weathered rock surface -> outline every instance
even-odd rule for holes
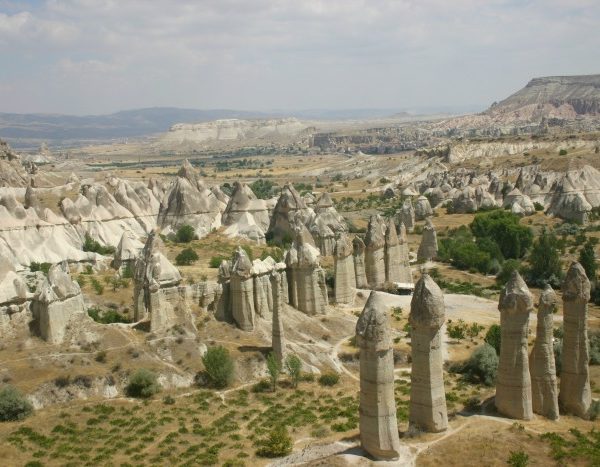
[[[409,319],[411,330],[412,365],[409,422],[411,427],[430,432],[439,432],[447,429],[448,423],[443,374],[442,337],[442,327],[445,321],[445,309],[442,291],[428,274],[423,274],[421,279],[417,282],[411,302],[411,308]]]
[[[361,445],[363,449],[377,459],[388,460],[397,459],[403,451],[408,449],[400,444],[396,415],[396,408],[394,392],[394,366],[392,342],[387,310],[385,303],[378,292],[372,291],[356,325],[356,340],[360,350],[360,390],[359,425]]]
[[[239,247],[235,253],[232,261],[230,285],[232,316],[238,327],[245,331],[252,331],[254,328],[255,315],[254,300],[254,283],[252,275],[252,263],[243,248]]]
[[[112,265],[115,269],[120,269],[129,265],[133,267],[135,262],[144,246],[143,244],[136,239],[133,233],[126,231],[124,231],[120,241],[114,253]]]
[[[541,294],[537,317],[537,323],[536,338],[529,362],[532,387],[532,404],[533,412],[555,421],[559,417],[558,396],[558,390],[553,345],[553,315],[558,307],[558,299],[551,287],[548,284]]]
[[[54,344],[61,344],[65,339],[68,329],[76,320],[87,318],[82,294],[79,285],[71,279],[67,263],[63,262],[51,267],[46,278],[34,296],[31,305],[32,313],[39,335],[45,340]]]
[[[559,400],[562,409],[566,412],[586,419],[592,402],[589,371],[589,346],[587,328],[588,302],[590,298],[590,283],[582,266],[578,262],[573,262],[569,269],[562,285],[563,299],[563,317],[564,329],[562,359]]]
[[[363,241],[360,237],[354,237],[352,242],[353,246],[353,258],[355,273],[356,283],[356,287],[360,289],[368,288],[368,284],[366,275],[365,264],[365,245]]]
[[[305,225],[314,215],[314,211],[306,206],[304,201],[292,184],[289,183],[284,186],[273,211],[267,235],[271,238],[277,241],[281,241],[285,239],[293,239],[295,234],[294,227],[298,221]]]
[[[265,200],[258,199],[247,184],[235,181],[233,187],[233,191],[222,216],[222,225],[229,227],[225,233],[231,237],[237,236],[250,239],[259,243],[264,243],[264,237],[270,222],[267,204]]]
[[[273,305],[272,328],[272,348],[275,357],[280,364],[285,360],[285,346],[284,331],[282,319],[283,308],[282,291],[282,285],[281,274],[275,270],[270,275]]]
[[[354,291],[356,287],[356,280],[353,253],[353,244],[346,234],[342,234],[336,243],[334,255],[335,284],[334,291],[336,303],[352,303],[354,296]]]
[[[427,197],[423,196],[419,196],[415,204],[414,211],[416,221],[427,219],[426,218],[433,215],[433,211],[431,207],[430,203]]]
[[[410,198],[405,200],[399,213],[398,224],[403,223],[408,232],[412,232],[414,230],[415,220],[415,211],[412,204]]]
[[[370,218],[364,244],[365,244],[365,270],[368,284],[371,289],[382,289],[386,281],[385,254],[385,237],[386,225],[380,215],[373,215]]]
[[[335,242],[337,237],[347,231],[346,223],[343,217],[337,211],[334,206],[333,202],[329,193],[325,192],[321,196],[314,207],[315,215],[309,222],[309,230],[315,240],[316,245],[320,250],[322,255],[329,256],[334,254]]]
[[[422,238],[419,247],[417,254],[417,259],[421,261],[428,261],[436,258],[438,250],[437,239],[437,235],[433,224],[430,218],[428,218],[423,228]]]
[[[529,369],[527,339],[528,333],[529,315],[533,308],[533,298],[522,278],[517,271],[514,271],[510,279],[501,293],[498,307],[501,314],[501,349],[497,376],[495,404],[498,411],[505,416],[512,418],[526,420],[533,419],[531,379]]]

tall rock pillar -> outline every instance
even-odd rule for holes
[[[369,221],[368,228],[365,239],[365,266],[367,281],[371,289],[382,289],[386,281],[385,266],[385,260],[384,256],[385,252],[385,224],[380,215],[372,215]]]
[[[555,420],[559,418],[558,395],[557,381],[553,345],[553,315],[557,308],[557,298],[555,292],[548,284],[540,297],[537,321],[536,340],[530,358],[530,368],[532,388],[532,402],[533,412],[550,419]]]
[[[380,293],[372,291],[358,320],[356,327],[356,337],[357,343],[360,348],[360,390],[359,423],[360,437],[362,448],[377,459],[390,460],[398,458],[403,448],[400,443],[396,417],[396,407],[394,393],[394,367],[392,342],[386,306]]]
[[[271,286],[273,301],[272,330],[272,347],[274,356],[281,365],[285,356],[285,352],[284,333],[282,319],[283,302],[282,297],[282,278],[280,273],[275,270],[273,270],[270,276]]]
[[[437,235],[433,224],[430,218],[427,218],[426,222],[423,228],[422,238],[417,254],[417,259],[421,261],[428,261],[436,258],[438,252]]]
[[[334,286],[335,301],[338,303],[351,303],[353,300],[356,283],[353,254],[353,247],[352,243],[346,234],[342,233],[336,243],[334,253],[335,287]]]
[[[356,287],[360,289],[364,289],[368,288],[368,284],[366,276],[365,265],[365,245],[363,241],[360,237],[354,237],[352,244],[353,244],[353,257],[355,273],[356,283]]]
[[[385,239],[385,254],[384,258],[385,262],[385,270],[386,282],[390,283],[401,282],[401,271],[402,267],[401,258],[401,248],[394,220],[390,218],[386,226]]]
[[[501,349],[497,377],[495,404],[499,413],[511,418],[527,420],[533,418],[532,403],[531,380],[529,371],[527,339],[528,335],[529,314],[533,309],[533,301],[532,296],[522,278],[517,271],[514,271],[510,279],[501,293],[498,307],[501,314]]]
[[[442,329],[445,319],[445,309],[443,293],[439,287],[429,275],[424,273],[416,285],[412,299],[409,320],[411,327],[412,364],[409,421],[411,427],[430,432],[439,432],[447,429],[448,423],[443,374],[442,335]]]
[[[575,261],[570,266],[562,286],[563,298],[563,312],[564,330],[559,400],[561,407],[566,412],[586,419],[592,402],[589,372],[589,347],[587,327],[588,302],[590,298],[590,283],[582,266]]]
[[[239,328],[245,331],[252,331],[254,327],[255,310],[254,309],[254,291],[252,271],[252,263],[243,248],[239,247],[234,254],[232,266],[230,283],[232,316]]]

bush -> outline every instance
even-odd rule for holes
[[[282,425],[279,425],[272,430],[269,435],[268,438],[258,443],[260,447],[256,452],[257,455],[261,457],[273,458],[286,456],[292,452],[293,442],[289,435],[286,427]]]
[[[0,388],[0,421],[11,421],[22,420],[31,414],[33,410],[31,403],[15,388],[12,386],[8,385]]]
[[[539,238],[535,242],[528,259],[530,266],[526,273],[527,282],[531,285],[542,286],[549,284],[555,287],[559,287],[563,275],[557,238],[552,234],[543,231]]]
[[[498,246],[504,258],[519,258],[523,256],[532,243],[533,237],[533,232],[529,227],[520,225],[519,221],[519,217],[507,211],[498,209],[492,211],[476,214],[474,219],[470,226],[471,231],[477,239],[481,239],[485,238],[493,240]]]
[[[226,258],[222,256],[212,256],[209,262],[209,267],[212,268],[219,268],[223,260],[227,259]]]
[[[92,307],[87,310],[89,316],[95,321],[102,324],[123,323],[128,323],[129,319],[123,315],[114,310],[108,310],[104,311],[96,307]]]
[[[298,356],[291,354],[286,357],[285,362],[285,367],[287,372],[290,377],[293,387],[296,388],[300,379],[301,375],[302,367],[302,362]]]
[[[560,149],[559,151],[559,155],[562,156],[567,155],[567,150],[565,149]]]
[[[501,285],[505,285],[508,281],[515,270],[521,272],[521,264],[519,260],[514,259],[510,259],[505,261],[502,265],[500,272],[496,275],[496,282]]]
[[[500,325],[496,324],[492,324],[485,335],[484,342],[494,348],[498,356],[500,355],[501,337],[501,330]]]
[[[202,358],[205,369],[205,373],[208,378],[210,384],[216,388],[223,388],[228,386],[232,382],[234,371],[234,362],[229,353],[228,350],[221,346],[217,346],[213,347],[210,347]]]
[[[260,199],[268,199],[274,196],[277,184],[269,180],[259,179],[250,184],[250,187],[253,193]]]
[[[336,385],[339,381],[339,375],[335,373],[326,373],[322,375],[321,375],[318,380],[319,384],[323,386],[332,386]]]
[[[466,334],[467,328],[467,324],[460,318],[457,323],[452,322],[452,320],[448,320],[447,325],[447,332],[449,337],[453,339],[460,340],[464,339]]]
[[[160,391],[160,386],[158,383],[156,374],[148,369],[140,368],[133,373],[129,379],[129,381],[125,389],[127,395],[131,397],[142,398],[149,398]]]
[[[177,265],[181,266],[186,265],[190,265],[197,261],[199,258],[198,254],[194,250],[190,248],[186,248],[179,253],[175,259]]]
[[[267,365],[267,369],[271,383],[271,387],[272,391],[275,391],[277,387],[277,383],[281,372],[281,363],[278,361],[273,352],[271,352],[267,357],[266,363]]]
[[[594,248],[594,244],[588,240],[583,247],[580,252],[579,257],[579,262],[584,269],[588,278],[591,282],[595,282],[597,271],[597,266]]]
[[[600,332],[588,332],[589,340],[589,345],[590,359],[589,361],[590,365],[600,365]]]
[[[535,211],[540,211],[538,212],[544,211],[544,206],[538,202],[534,202],[534,205]]]
[[[467,380],[473,383],[481,383],[491,387],[495,382],[498,364],[498,356],[494,348],[488,344],[484,344],[474,350],[470,358],[463,364],[453,368],[454,372],[462,373]]]
[[[178,243],[188,243],[198,238],[193,227],[189,225],[182,225],[177,231],[175,237],[175,241]]]
[[[105,246],[101,244],[96,240],[92,239],[90,235],[86,233],[85,238],[83,245],[83,252],[92,252],[97,253],[101,255],[110,255],[115,252],[115,248],[111,246]]]
[[[507,463],[508,464],[513,467],[526,467],[529,463],[529,456],[523,451],[511,451]]]
[[[32,272],[36,272],[40,271],[47,275],[52,265],[51,263],[43,262],[45,263],[31,262],[30,265],[30,271]]]

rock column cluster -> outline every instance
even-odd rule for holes
[[[533,298],[522,278],[516,270],[500,294],[499,308],[501,315],[501,348],[497,376],[495,405],[499,413],[511,418],[527,420],[533,418],[531,380],[529,371],[527,339],[528,335],[529,314],[533,309]]]
[[[563,297],[563,309],[564,331],[559,399],[561,406],[566,412],[583,418],[587,417],[592,402],[589,372],[589,347],[587,327],[588,302],[590,298],[590,283],[582,266],[575,262],[569,268],[562,287]]]
[[[537,317],[537,325],[536,338],[530,358],[530,366],[532,389],[532,404],[533,412],[553,420],[559,419],[558,393],[556,371],[553,346],[553,315],[557,308],[557,296],[548,284],[541,295]]]
[[[396,417],[396,407],[394,393],[394,367],[392,342],[386,307],[381,293],[373,291],[370,296],[358,320],[356,327],[356,340],[360,350],[360,391],[359,420],[360,438],[363,449],[377,459],[388,460],[397,459],[403,449],[400,443]]]
[[[417,283],[411,302],[411,309],[409,317],[411,328],[412,367],[411,376],[410,409],[409,422],[411,427],[430,432],[438,432],[446,430],[448,425],[447,411],[443,377],[442,329],[445,319],[445,310],[443,294],[439,287],[428,274],[423,274],[421,278]]]

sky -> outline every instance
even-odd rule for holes
[[[0,112],[33,113],[101,114],[127,109],[160,106],[208,109],[271,110],[387,108],[411,110],[473,106],[483,108],[523,87],[531,78],[539,76],[600,73],[600,0],[167,0],[68,0],[22,1],[0,0]]]

